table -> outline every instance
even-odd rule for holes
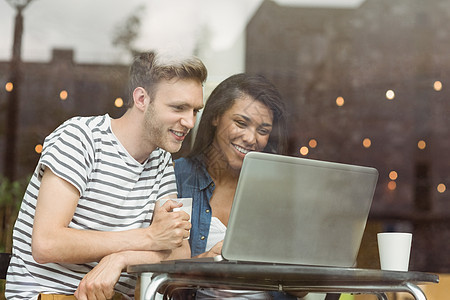
[[[154,273],[153,278],[145,292],[144,299],[153,300],[158,291],[165,294],[179,288],[197,288],[202,287],[270,291],[301,291],[335,293],[360,293],[375,294],[381,300],[388,300],[386,292],[406,292],[410,294],[417,300],[426,300],[426,296],[417,284],[424,283],[439,283],[438,275],[420,272],[410,272],[386,271],[370,269],[312,266],[274,264],[256,263],[214,262],[191,262],[187,260],[182,261],[163,262],[158,264],[146,264],[129,266],[127,270],[131,274]]]

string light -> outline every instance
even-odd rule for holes
[[[309,146],[312,148],[316,148],[317,146],[317,141],[315,139],[311,139],[309,142]]]
[[[363,142],[363,146],[366,148],[370,148],[371,146],[371,142],[370,138],[364,138]]]

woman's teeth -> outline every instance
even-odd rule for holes
[[[235,145],[233,145],[235,148],[236,149],[240,152],[244,154],[247,154],[249,151],[239,146]]]

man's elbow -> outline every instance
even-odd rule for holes
[[[48,263],[55,262],[53,258],[52,257],[52,253],[54,251],[54,247],[51,246],[51,242],[41,238],[33,236],[32,239],[31,251],[32,249],[32,256],[35,261],[40,264],[44,264]],[[53,247],[53,251],[52,250]]]

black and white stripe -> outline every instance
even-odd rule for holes
[[[93,117],[78,117],[68,120],[46,138],[40,160],[26,191],[14,229],[13,240],[13,253],[7,278],[6,296],[15,299],[36,299],[39,293],[52,293],[73,294],[84,275],[96,265],[94,263],[78,265],[68,264],[39,264],[34,261],[31,254],[31,233],[38,192],[44,169],[49,168],[56,174],[77,188],[81,196],[69,227],[82,230],[117,231],[146,227],[150,224],[156,200],[166,195],[177,193],[171,155],[162,149],[156,149],[145,163],[141,164],[134,160],[112,133],[109,115]],[[133,298],[135,278],[124,273],[116,286],[117,291]]]

